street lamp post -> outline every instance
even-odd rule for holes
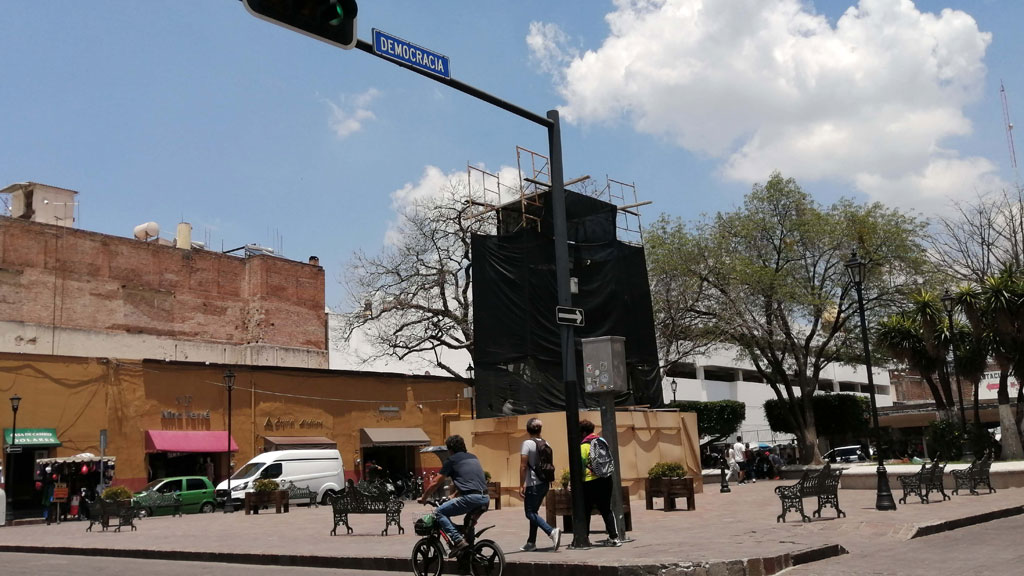
[[[6,521],[9,525],[13,519],[13,484],[14,480],[13,465],[13,453],[11,449],[16,445],[16,435],[17,431],[16,420],[21,398],[19,395],[15,394],[10,397],[10,402],[13,415],[12,422],[11,444],[8,448],[7,465],[7,475],[11,482],[7,485],[6,496]]]
[[[877,474],[876,509],[881,511],[896,510],[896,505],[890,488],[882,452],[882,440],[878,417],[878,413],[871,361],[868,332],[865,315],[862,288],[867,263],[862,262],[854,250],[846,266],[856,291],[861,328],[868,384],[874,431],[876,438]]]
[[[471,415],[471,419],[475,419],[475,393],[474,368],[471,362],[467,367],[466,371],[468,378],[468,385],[464,391],[464,395],[469,401]]]
[[[677,401],[676,396],[678,385],[678,383],[674,379],[670,382],[670,386],[672,393],[672,400],[674,404]]]
[[[961,426],[964,437],[966,440],[966,423],[965,410],[960,379],[957,367],[956,344],[956,334],[953,322],[953,313],[955,306],[955,297],[951,294],[947,288],[941,298],[942,305],[946,313],[950,338],[950,345],[953,361],[953,372],[956,377],[956,382],[958,398],[960,406]]]
[[[227,494],[225,498],[224,513],[234,512],[232,500],[231,483],[231,477],[233,473],[231,444],[232,436],[232,392],[234,387],[235,375],[232,370],[229,369],[224,372],[223,378],[227,394],[227,467],[228,471],[227,480]]]

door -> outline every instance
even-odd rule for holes
[[[181,494],[182,506],[182,511],[186,513],[193,513],[198,512],[204,502],[214,503],[213,487],[206,478],[200,477],[185,478],[185,487]]]

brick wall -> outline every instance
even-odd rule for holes
[[[197,341],[239,344],[263,344],[326,350],[324,271],[320,267],[269,256],[243,258],[202,250],[187,250],[104,234],[0,217],[0,320],[118,333],[143,333]]]
[[[890,381],[894,390],[894,400],[898,402],[934,402],[934,398],[923,378],[914,371],[904,371],[890,370]],[[962,377],[959,382],[962,387],[963,400],[968,407],[973,403],[974,385]],[[953,394],[958,403],[956,385],[956,380],[954,380]],[[939,382],[936,377],[936,385]]]

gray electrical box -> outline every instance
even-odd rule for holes
[[[625,338],[620,336],[606,336],[602,337],[582,339],[582,347],[584,367],[584,388],[586,393],[619,392],[627,392],[627,374],[625,358]]]

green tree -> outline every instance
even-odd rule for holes
[[[698,428],[698,434],[701,438],[708,437],[707,443],[714,444],[734,434],[740,427],[745,418],[746,408],[745,403],[732,400],[722,400],[718,401],[679,401],[670,403],[669,407],[678,409],[683,412],[692,412],[697,414]]]
[[[840,439],[859,440],[869,433],[870,404],[866,397],[845,393],[836,394],[816,394],[812,398],[817,434],[824,437]],[[790,420],[786,415],[791,409],[789,400],[768,399],[764,405],[764,411],[770,427],[774,432],[795,434],[795,430],[790,427]]]
[[[832,363],[857,363],[862,358],[855,296],[844,265],[854,247],[869,267],[864,287],[866,314],[871,321],[887,315],[895,302],[905,295],[926,266],[922,244],[923,224],[913,218],[879,204],[860,204],[844,199],[822,208],[792,180],[774,172],[765,184],[756,184],[740,208],[690,223],[662,216],[645,236],[652,282],[673,281],[696,296],[674,299],[671,292],[655,301],[657,319],[686,317],[690,324],[678,323],[684,330],[659,332],[659,346],[663,352],[682,342],[680,349],[717,343],[734,344],[750,360],[777,398],[789,400],[785,416],[790,420],[805,462],[820,461],[812,399],[823,370]],[[668,355],[662,361],[668,364],[679,359]]]

